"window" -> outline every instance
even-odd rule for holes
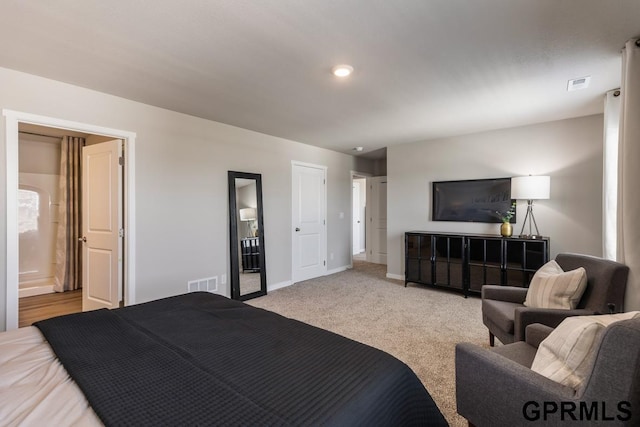
[[[35,191],[22,189],[18,189],[18,226],[19,234],[21,234],[33,231],[37,232],[39,227],[38,226],[40,199],[40,195]]]

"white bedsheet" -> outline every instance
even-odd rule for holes
[[[30,326],[14,330],[0,333],[0,425],[5,426],[101,426],[102,424],[88,403],[82,392],[65,370],[40,332],[36,327]]]

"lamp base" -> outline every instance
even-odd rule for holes
[[[545,237],[541,235],[530,235],[522,234],[518,236],[519,238],[535,240],[538,239],[542,239]]]
[[[533,214],[533,200],[527,200],[527,211],[525,217],[519,237],[521,238],[534,239],[538,239],[542,237],[539,232],[535,218]],[[527,223],[528,221],[528,226],[529,234],[524,234]],[[534,235],[533,230],[535,226],[535,233]]]

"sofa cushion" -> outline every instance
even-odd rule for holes
[[[535,357],[536,353],[536,348],[522,341],[519,341],[506,345],[490,348],[490,351],[501,355],[525,367],[530,368]]]
[[[592,363],[599,341],[599,337],[609,325],[615,322],[640,317],[640,311],[610,315],[578,316],[566,318],[540,345],[537,351],[531,367],[532,370],[552,380],[567,386],[577,389],[590,374]]]
[[[489,318],[494,325],[503,331],[513,335],[514,332],[514,316],[516,307],[522,307],[522,304],[496,300],[487,300],[482,300],[482,309],[483,317]]]
[[[534,308],[557,309],[575,309],[578,304],[587,284],[587,279],[586,270],[581,267],[570,271],[564,272],[554,259],[540,268],[534,275],[531,281],[524,304],[525,306]]]

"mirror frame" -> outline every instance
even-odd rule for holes
[[[263,207],[261,174],[232,171],[228,171],[229,207],[229,218],[230,232],[229,236],[230,248],[230,267],[231,265],[230,278],[231,298],[237,300],[243,301],[262,296],[267,294],[266,268],[264,236]],[[259,253],[261,290],[242,295],[240,287],[240,261],[238,257],[239,244],[238,237],[238,217],[236,197],[236,187],[235,182],[236,178],[255,180],[256,184],[257,218],[259,234],[258,235],[260,251]]]

